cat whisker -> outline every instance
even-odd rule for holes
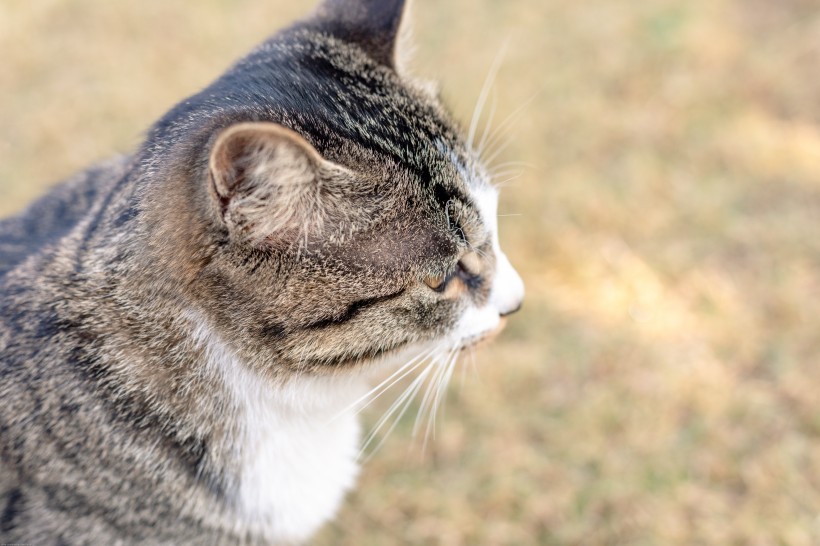
[[[509,168],[493,172],[490,177],[494,180],[502,177],[511,176],[520,176],[524,174],[523,170],[519,168]]]
[[[354,415],[359,413],[369,406],[393,386],[422,365],[427,357],[429,357],[437,348],[433,348],[419,354],[401,366],[388,377],[352,403],[346,407],[328,422],[332,422],[355,408]]]
[[[500,173],[503,172],[502,169],[507,169],[515,167],[520,170],[536,168],[533,164],[528,162],[511,160],[499,163],[493,166],[493,167],[489,172],[491,176],[496,176]]]
[[[369,446],[378,434],[378,433],[390,418],[396,411],[408,398],[417,386],[420,386],[424,379],[428,375],[430,368],[429,364],[402,392],[391,404],[375,424],[363,443],[362,452]]]
[[[444,403],[451,379],[457,363],[460,351],[460,346],[457,342],[451,350],[446,375],[442,384],[437,404],[441,409],[443,416],[444,408]]]
[[[435,399],[439,389],[440,384],[446,372],[446,367],[450,357],[450,351],[448,350],[445,355],[437,360],[437,369],[430,383],[420,406],[413,432],[415,436],[421,427],[421,423],[425,420],[425,415],[429,419]]]
[[[499,139],[505,136],[537,97],[541,94],[542,90],[539,90],[512,112],[493,132],[483,147],[478,150],[479,155],[483,156],[484,152],[492,148]]]
[[[399,412],[391,425],[371,453],[371,455],[379,449],[404,415],[429,374],[433,367],[432,361],[413,381],[391,405],[385,413],[379,420],[364,442],[357,457],[360,459],[377,435],[387,422],[398,410]]]
[[[533,167],[530,165],[525,165],[515,164],[515,162],[506,162],[499,165],[496,165],[494,170],[490,171],[490,177],[495,178],[508,174],[519,173],[523,174],[527,168]]]
[[[426,451],[426,446],[432,430],[432,437],[435,438],[435,424],[437,412],[442,390],[442,387],[445,383],[448,368],[452,353],[448,353],[441,366],[440,373],[432,390],[433,394],[427,416],[427,423],[422,451]]]
[[[521,175],[514,175],[516,176],[511,176],[499,181],[494,182],[494,186],[499,189],[511,186],[515,181],[519,179]]]
[[[469,361],[470,367],[474,378],[483,385],[483,383],[480,372],[479,368],[476,363],[475,352],[474,347],[468,347]]]
[[[357,413],[366,407],[394,385],[411,373],[416,369],[423,364],[424,360],[431,355],[434,349],[421,353],[403,365],[384,380],[359,399],[353,405],[360,403],[369,397],[375,394],[366,404],[357,410]]]
[[[504,44],[499,51],[494,60],[490,68],[476,103],[469,128],[467,142],[467,147],[472,148],[479,121],[490,90],[497,76],[501,63],[506,52],[506,44]]]
[[[501,144],[502,148],[506,147],[514,136],[515,125],[511,123],[493,132],[493,136],[489,138],[484,147],[479,152],[480,155],[485,164],[490,165],[493,163],[488,159],[488,152],[492,152],[493,156]],[[517,122],[518,117],[517,115],[516,120]]]
[[[514,138],[514,134],[508,134],[500,143],[490,150],[492,153],[488,156],[483,158],[484,162],[489,165],[492,165],[495,160],[512,144]]]
[[[431,409],[428,415],[428,421],[423,444],[422,451],[424,452],[432,431],[432,437],[435,438],[435,426],[439,408],[443,408],[442,403],[446,394],[447,389],[458,355],[458,344],[456,344],[449,352],[442,368],[442,373],[439,378]]]
[[[420,424],[430,402],[433,390],[432,387],[436,382],[441,372],[441,355],[436,355],[431,363],[431,367],[436,368],[430,381],[431,382],[426,383],[425,391],[420,402],[411,436],[415,437],[420,429]]]
[[[464,388],[466,380],[466,368],[465,364],[460,366],[459,381],[459,392],[462,392]]]
[[[481,139],[477,145],[477,149],[479,150],[483,149],[486,142],[491,133],[492,122],[494,118],[497,106],[497,95],[492,91],[491,98],[490,111],[489,111],[482,134]]]

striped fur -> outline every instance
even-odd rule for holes
[[[101,164],[60,185],[21,214],[0,224],[0,540],[35,544],[146,543],[201,544],[302,542],[330,517],[355,478],[358,425],[353,416],[328,424],[329,416],[363,394],[365,377],[377,366],[402,361],[444,340],[457,347],[489,335],[520,303],[523,286],[498,247],[493,218],[495,193],[473,150],[437,98],[400,72],[396,46],[405,6],[401,0],[328,0],[314,15],[271,37],[201,92],[182,101],[155,124],[135,154]],[[459,290],[435,291],[424,282],[433,277],[461,285]],[[474,261],[466,269],[459,259],[470,251]]]

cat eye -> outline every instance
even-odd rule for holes
[[[472,289],[476,287],[480,284],[481,260],[475,252],[469,252],[460,259],[455,269],[449,273],[425,278],[425,284],[435,291],[441,293],[445,291],[452,280],[457,277],[468,287]]]
[[[452,277],[452,274],[445,274],[426,278],[424,281],[430,288],[437,292],[443,292]]]

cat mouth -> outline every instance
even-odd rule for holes
[[[506,317],[501,317],[497,326],[491,330],[468,337],[461,341],[460,350],[471,349],[485,345],[491,341],[504,329],[507,320]]]

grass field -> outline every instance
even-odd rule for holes
[[[505,40],[508,52],[495,86],[496,126],[526,103],[502,160],[526,162],[523,174],[506,188],[501,205],[502,240],[528,285],[526,304],[497,343],[467,360],[463,382],[457,371],[434,441],[422,452],[420,439],[411,439],[412,417],[407,417],[365,468],[357,490],[315,543],[322,545],[443,544],[820,545],[820,215],[820,7],[816,0],[591,0],[584,2],[565,0],[417,0],[416,9],[417,72],[440,80],[449,102],[466,125],[488,69]],[[267,34],[310,8],[281,0],[146,0],[131,3],[96,0],[6,0],[0,4],[0,214],[17,211],[56,180],[110,153],[132,149],[149,124],[176,101],[201,87]]]

